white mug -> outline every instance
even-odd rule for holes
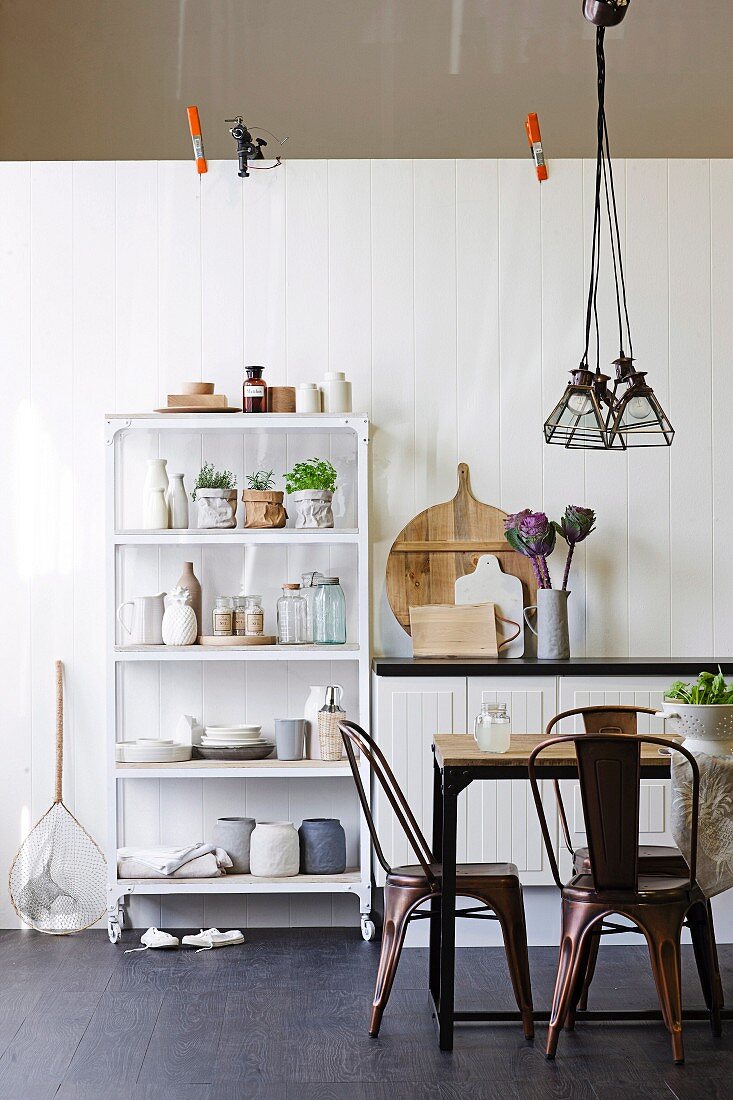
[[[163,645],[162,626],[164,610],[164,592],[153,596],[141,596],[124,602],[117,608],[117,619],[123,628],[129,636],[128,644],[140,644]],[[129,606],[133,608],[131,626],[126,622],[123,613],[124,609]]]

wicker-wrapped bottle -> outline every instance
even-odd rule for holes
[[[341,760],[343,753],[343,743],[338,724],[346,719],[346,713],[340,705],[342,690],[337,684],[326,688],[325,703],[318,713],[318,727],[321,758],[329,761]],[[335,701],[337,691],[339,702]]]

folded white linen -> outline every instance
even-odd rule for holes
[[[147,864],[138,861],[134,858],[119,858],[118,863],[118,878],[123,879],[155,879],[174,878],[179,879],[212,878],[220,877],[226,873],[226,869],[232,867],[232,863],[227,853],[221,848],[198,857],[188,862],[170,875],[165,875],[151,868]]]
[[[213,845],[199,842],[191,845],[181,846],[121,847],[118,851],[118,859],[133,859],[137,862],[146,866],[164,876],[170,875],[190,861],[215,850]]]

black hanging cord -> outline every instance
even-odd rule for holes
[[[586,317],[585,344],[581,365],[587,368],[591,326],[595,328],[596,358],[596,369],[600,370],[600,338],[597,303],[601,248],[601,188],[602,184],[605,195],[610,237],[619,333],[620,357],[624,356],[624,321],[629,354],[633,356],[626,293],[626,289],[612,164],[605,111],[605,58],[604,45],[605,29],[598,26],[596,35],[597,87],[598,102],[597,121],[597,142],[593,233]]]

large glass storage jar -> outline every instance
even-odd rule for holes
[[[324,577],[317,579],[317,591],[314,603],[314,640],[316,644],[327,645],[344,644],[346,640],[346,609],[344,593],[340,585],[338,577]]]
[[[277,619],[278,643],[283,645],[294,644],[304,644],[306,640],[306,601],[300,593],[300,585],[296,583],[282,585],[283,595],[277,600]]]
[[[484,752],[503,753],[509,751],[511,735],[511,719],[505,703],[483,703],[480,714],[476,717],[474,725],[474,736],[479,750]]]
[[[301,579],[301,594],[306,601],[307,608],[306,621],[306,640],[311,644],[314,640],[314,608],[318,582],[324,576],[320,572],[315,571],[303,573]]]

